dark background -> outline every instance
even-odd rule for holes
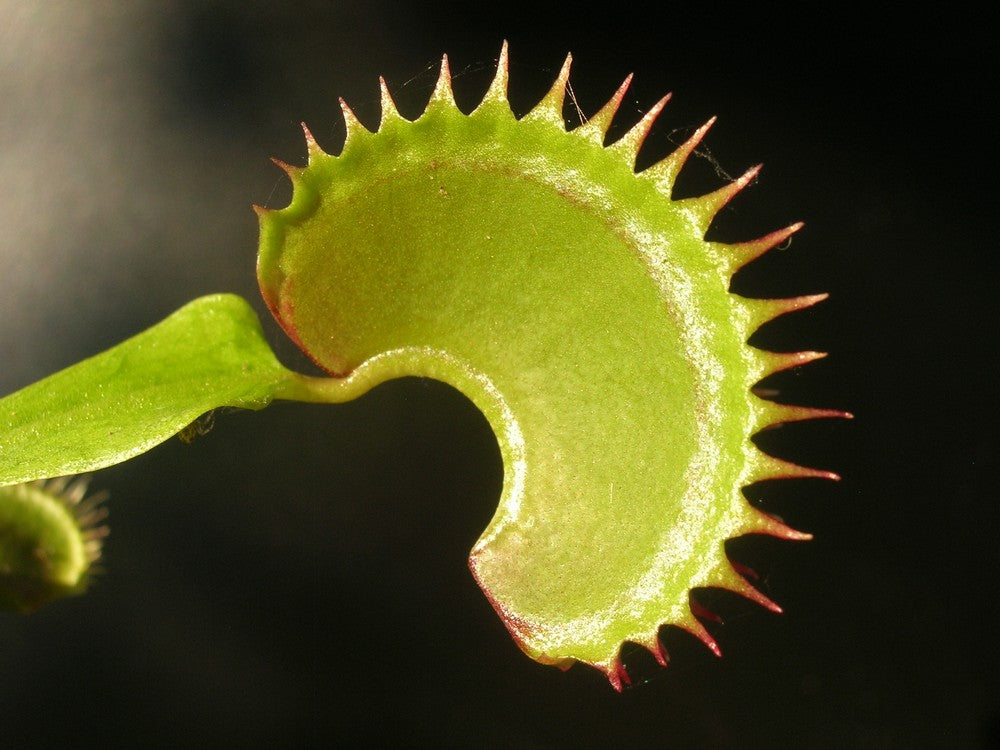
[[[450,54],[459,104],[470,109],[488,84],[502,38],[511,42],[511,99],[521,115],[545,92],[568,50],[574,53],[573,89],[585,114],[593,113],[628,72],[636,72],[616,133],[667,91],[675,92],[645,153],[651,161],[715,113],[720,119],[678,186],[684,196],[703,192],[763,160],[761,181],[725,210],[711,230],[717,240],[747,239],[801,218],[808,223],[789,249],[774,252],[737,277],[734,290],[766,297],[829,291],[828,303],[766,327],[754,341],[776,349],[828,349],[830,359],[772,379],[788,400],[853,410],[855,421],[786,426],[761,441],[783,457],[843,473],[840,484],[803,480],[752,489],[752,498],[817,536],[811,544],[744,539],[730,551],[762,573],[762,587],[787,610],[778,617],[724,593],[706,597],[728,622],[709,626],[726,654],[720,661],[683,633],[663,631],[674,662],[664,671],[636,648],[624,655],[639,684],[618,696],[596,670],[543,668],[520,653],[465,568],[465,555],[495,509],[503,472],[486,422],[461,395],[437,383],[401,380],[343,407],[279,404],[263,412],[223,414],[212,432],[189,446],[175,440],[93,479],[113,497],[103,573],[86,597],[64,601],[30,617],[0,616],[0,723],[3,747],[314,746],[354,742],[500,747],[991,747],[1000,744],[997,463],[996,136],[987,112],[996,101],[995,45],[984,17],[964,6],[878,15],[837,5],[740,12],[714,4],[660,4],[653,13],[614,3],[595,13],[567,3],[257,2],[0,2],[0,279],[0,391],[9,392],[136,333],[200,294],[233,290],[261,306],[255,283],[256,222],[250,203],[283,206],[291,191],[268,157],[304,163],[300,120],[332,151],[343,132],[336,97],[342,94],[367,124],[378,122],[377,75],[384,74],[404,113],[415,117],[431,90],[441,52]],[[268,334],[287,364],[308,367],[267,317]]]

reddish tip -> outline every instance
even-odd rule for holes
[[[814,478],[838,481],[842,478],[833,472],[809,468],[765,454],[766,459],[760,475],[752,481],[760,481],[778,479]]]
[[[657,119],[672,95],[668,93],[652,106],[630,130],[611,146],[620,150],[624,149],[633,165],[639,151]]]
[[[301,169],[287,163],[282,160],[275,157],[271,157],[270,161],[283,171],[290,177],[293,177],[302,170]]]
[[[759,164],[752,167],[735,180],[706,195],[687,200],[698,207],[702,224],[702,231],[706,230],[716,214],[740,192],[755,179],[763,165]],[[710,124],[715,121],[713,117],[703,128],[699,129],[691,139],[674,154],[681,154],[681,160],[686,159]],[[667,159],[675,158],[672,156]]]
[[[692,618],[691,621],[680,626],[703,643],[715,656],[721,658],[722,654],[721,649],[715,639],[708,632],[698,619]],[[689,600],[689,607],[691,607],[693,600]]]
[[[759,431],[764,432],[787,424],[817,419],[854,419],[853,414],[842,410],[795,406],[773,403],[768,408],[766,417],[769,421]],[[769,393],[767,389],[752,388],[751,391],[760,398],[767,399]],[[770,392],[770,395],[778,395],[778,392]]]
[[[612,115],[617,112],[624,97],[633,79],[634,75],[633,73],[629,73],[605,106],[609,107]]]
[[[338,97],[338,101],[344,118],[350,128],[351,124],[358,122],[356,115],[343,97]]]
[[[734,182],[741,187],[744,187],[754,180],[763,168],[763,163],[758,163],[750,168]]]
[[[672,178],[675,178],[688,158],[701,142],[717,120],[717,116],[713,116],[698,128],[694,132],[688,139],[663,160],[671,165]]]
[[[768,365],[766,375],[769,375],[806,364],[828,357],[827,352],[807,351],[799,352],[769,352],[765,353]]]
[[[776,603],[753,586],[745,581],[745,585],[738,590],[737,593],[767,609],[772,612],[779,614],[783,613],[783,609]]]
[[[611,685],[615,691],[621,693],[623,690],[623,682],[630,685],[631,683],[627,673],[621,663],[620,659],[616,657],[609,668],[603,670]]]
[[[623,663],[619,660],[616,665],[618,674],[620,675],[621,681],[624,685],[631,686],[631,679]]]
[[[796,222],[789,226],[775,231],[757,239],[732,245],[739,257],[740,262],[739,269],[785,241],[805,226],[803,222]]]
[[[802,295],[797,297],[781,300],[782,306],[782,314],[805,309],[824,301],[829,298],[829,293],[819,293],[810,295]]]
[[[853,419],[854,415],[849,412],[841,410],[806,407],[795,407],[795,410],[798,415],[797,419],[804,420],[832,418],[839,419]]]
[[[692,614],[702,619],[719,624],[723,624],[723,618],[713,611],[709,609],[693,598],[690,600],[690,607]]]
[[[653,642],[653,648],[650,649],[659,665],[664,668],[668,666],[669,662],[669,655],[667,651],[663,646],[658,637],[654,637]]]
[[[759,580],[760,576],[755,570],[739,562],[730,560],[730,564],[736,572],[744,578],[755,581]]]

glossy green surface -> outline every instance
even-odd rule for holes
[[[260,408],[269,403],[277,388],[295,377],[278,363],[264,339],[256,315],[244,299],[231,295],[214,295],[193,301],[157,325],[111,349],[72,366],[0,400],[0,485],[89,471],[126,460],[171,437],[203,413],[220,406]]]

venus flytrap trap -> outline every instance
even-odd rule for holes
[[[809,539],[749,504],[741,489],[766,478],[836,476],[784,462],[759,451],[749,437],[777,423],[846,413],[781,405],[756,397],[750,389],[767,375],[823,356],[813,352],[783,354],[754,350],[745,342],[763,322],[821,301],[825,294],[777,300],[746,299],[728,291],[735,271],[797,231],[798,223],[751,242],[729,245],[703,239],[716,212],[756,177],[757,167],[711,194],[674,201],[674,179],[712,122],[663,160],[636,174],[637,153],[668,98],[664,97],[623,137],[605,147],[606,135],[629,81],[591,118],[568,133],[561,113],[569,75],[569,57],[548,94],[521,120],[514,117],[507,99],[507,54],[504,46],[493,82],[475,110],[465,115],[454,103],[446,57],[426,110],[413,122],[401,117],[382,81],[382,119],[375,133],[367,131],[342,102],[347,134],[340,154],[327,154],[306,130],[308,166],[280,165],[294,184],[290,205],[280,210],[260,209],[259,284],[279,324],[331,378],[314,378],[288,371],[273,355],[247,302],[228,294],[200,298],[136,337],[0,401],[0,484],[9,485],[108,466],[150,449],[216,406],[262,408],[275,398],[330,403],[354,399],[385,380],[410,375],[438,378],[459,389],[480,408],[496,432],[506,473],[498,510],[469,555],[473,575],[521,648],[533,659],[565,668],[577,661],[599,668],[618,690],[629,680],[619,655],[626,640],[643,646],[666,665],[658,630],[667,623],[689,631],[718,654],[718,647],[699,620],[691,589],[714,586],[737,592],[777,612],[780,608],[740,575],[725,553],[724,541],[747,533]],[[4,487],[0,502],[23,490]]]
[[[86,496],[88,477],[71,479],[64,477],[46,481],[38,481],[0,487],[0,609],[29,612],[57,598],[84,591],[93,565],[100,557],[102,541],[108,528],[100,525],[108,513],[102,505],[107,493]]]

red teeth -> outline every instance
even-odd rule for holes
[[[274,157],[271,157],[271,162],[287,174],[294,181],[303,170],[301,168],[294,166]]]
[[[768,480],[780,479],[815,478],[839,481],[841,477],[833,472],[809,468],[765,454],[761,453],[758,467],[750,483]]]
[[[578,135],[587,137],[598,145],[603,145],[606,134],[631,82],[633,75],[629,74],[608,102],[588,120],[581,124],[574,132]]]
[[[637,156],[641,147],[663,109],[672,96],[668,93],[649,109],[635,125],[622,137],[606,148],[610,150],[619,153],[631,163],[634,169]]]
[[[449,63],[446,53],[442,58],[439,76],[429,103],[440,102],[455,106],[455,101],[452,89],[452,81]]]
[[[654,180],[659,186],[662,193],[672,196],[672,190],[678,176],[687,160],[715,122],[717,118],[713,117],[700,127],[681,145],[663,159],[640,173],[645,177]],[[706,222],[701,216],[710,210],[710,204],[701,203],[707,195],[676,202],[685,206],[689,213],[695,216],[699,231],[703,235],[714,213],[709,214]],[[643,127],[640,140],[645,137],[663,106],[670,97],[668,93],[636,127]],[[700,227],[704,223],[704,230]]]
[[[317,156],[326,154],[318,144],[306,123],[302,122],[300,124],[303,131],[306,144],[309,163],[311,164]]]
[[[692,614],[699,618],[718,624],[723,624],[723,620],[721,616],[709,609],[693,598],[690,600],[690,607]]]
[[[631,686],[631,679],[620,659],[616,657],[609,668],[604,671],[611,685],[619,693],[623,691],[624,686]]]
[[[694,636],[699,640],[717,657],[721,658],[722,654],[721,650],[717,642],[705,628],[696,618],[692,617],[688,621],[681,624],[679,626]]]
[[[729,245],[738,263],[733,271],[737,270],[763,254],[787,240],[804,226],[804,222],[797,222],[787,227],[775,231],[755,240]],[[824,299],[827,295],[821,295]]]
[[[572,55],[567,55],[557,78],[550,90],[543,98],[523,119],[530,121],[535,120],[547,121],[565,130],[565,122],[562,113],[572,60]]]
[[[764,364],[761,379],[779,372],[806,364],[826,357],[828,353],[812,351],[790,352],[766,352],[760,352],[760,357]]]

